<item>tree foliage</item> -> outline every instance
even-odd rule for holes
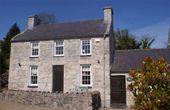
[[[149,49],[155,40],[155,39],[147,35],[142,36],[142,39],[139,41],[136,40],[136,36],[131,34],[130,35],[127,29],[122,29],[124,30],[119,30],[116,32],[115,33],[116,45],[116,49],[124,50],[127,49]]]
[[[9,31],[4,39],[3,38],[2,45],[2,70],[3,74],[8,68],[9,70],[9,64],[10,54],[11,40],[13,37],[19,33],[20,33],[20,30],[16,23],[12,25]]]
[[[56,17],[54,15],[46,13],[38,13],[37,15],[39,20],[39,24],[52,24],[56,22]]]
[[[115,33],[116,45],[116,49],[124,50],[125,49],[139,49],[140,47],[140,43],[138,42],[137,41],[133,35],[129,34],[128,30],[124,29],[125,30],[119,30],[116,32]]]
[[[2,54],[1,43],[2,43],[0,39],[0,75],[2,72]]]
[[[137,110],[170,110],[170,70],[169,65],[163,58],[157,59],[159,60],[154,60],[150,57],[145,57],[143,61],[142,68],[142,69],[138,71],[136,70],[130,70],[129,75],[132,77],[133,81],[129,86],[128,85],[130,91],[132,91],[134,98],[135,103],[134,108]]]
[[[155,40],[155,38],[152,38],[147,35],[143,36],[142,37],[142,38],[140,42],[141,45],[140,46],[141,49],[149,49]]]

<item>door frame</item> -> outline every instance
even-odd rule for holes
[[[126,98],[125,101],[126,99],[125,103],[126,101],[125,105],[126,107],[128,102],[127,101],[127,80],[126,80],[128,76],[127,77],[127,73],[119,73],[121,74],[117,73],[111,73],[110,76],[110,106],[112,104],[111,101],[112,100],[111,97],[111,77],[114,76],[124,76],[125,77],[124,81],[125,79],[125,94],[126,92],[125,96],[126,94]]]
[[[54,83],[54,66],[63,66],[63,73],[62,78],[63,76],[62,85],[62,91],[64,94],[64,65],[52,65],[52,92],[57,92],[53,90],[55,89],[53,87]]]

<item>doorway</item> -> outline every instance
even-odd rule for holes
[[[53,86],[52,91],[54,92],[58,91],[56,92],[63,92],[63,88],[64,76],[64,65],[53,65]]]
[[[114,107],[119,107],[126,106],[126,88],[125,75],[114,75],[116,76],[111,76],[111,106]]]

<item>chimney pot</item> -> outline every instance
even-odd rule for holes
[[[33,15],[33,16],[28,17],[28,29],[32,30],[34,27],[40,24],[40,20],[39,20],[37,15]]]

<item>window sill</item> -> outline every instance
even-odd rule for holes
[[[64,57],[64,55],[54,55],[54,57]]]
[[[38,88],[38,85],[28,85],[28,88]]]
[[[31,56],[28,58],[38,58],[40,56]]]
[[[92,85],[82,85],[79,87],[88,88],[92,88]]]
[[[91,56],[91,54],[81,54],[80,57],[87,57]]]

